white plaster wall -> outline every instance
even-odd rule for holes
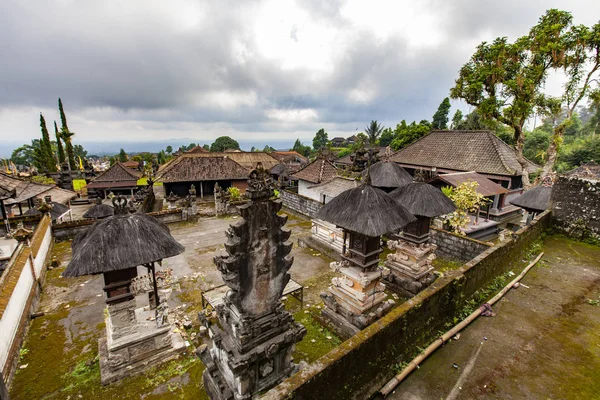
[[[39,278],[47,257],[51,242],[52,238],[52,234],[50,226],[48,227],[42,241],[42,243],[39,249],[37,256],[34,261],[34,266],[36,278]]]
[[[307,188],[310,186],[314,186],[315,184],[303,180],[299,180],[298,187],[298,194],[303,196],[308,197],[319,202],[322,202],[321,195],[317,190]]]
[[[4,369],[5,363],[7,362],[8,352],[17,332],[22,314],[26,312],[25,307],[30,293],[34,284],[34,280],[31,271],[31,261],[28,259],[21,273],[16,286],[8,303],[7,307],[0,320],[0,369]]]

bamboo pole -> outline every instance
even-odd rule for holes
[[[424,360],[438,348],[477,318],[483,312],[483,305],[468,316],[468,317],[452,328],[433,342],[420,354],[416,357],[397,375],[390,380],[378,393],[384,397],[387,397],[412,371],[418,367],[420,363]],[[520,281],[533,266],[540,260],[544,253],[542,252],[512,281],[506,286],[496,295],[486,303],[491,306],[503,297],[516,283]]]

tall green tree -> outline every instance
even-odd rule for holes
[[[475,107],[484,119],[493,119],[513,129],[517,158],[522,168],[522,181],[525,188],[530,185],[527,161],[523,155],[525,137],[523,126],[536,110],[547,110],[553,101],[543,93],[544,85],[551,69],[562,66],[563,61],[564,39],[572,20],[571,15],[567,12],[552,9],[547,11],[540,19],[537,25],[530,30],[529,35],[519,38],[513,43],[509,42],[506,37],[498,38],[491,43],[484,42],[480,44],[468,63],[462,67],[455,85],[450,92],[452,98],[460,98]]]
[[[210,152],[223,152],[228,149],[240,150],[239,143],[235,140],[228,136],[222,136],[217,138],[210,148]]]
[[[405,120],[402,120],[400,124],[397,125],[394,131],[394,139],[391,143],[391,148],[395,151],[402,149],[420,138],[428,134],[431,130],[431,124],[425,120],[420,121],[418,124],[414,121],[409,125],[407,125]]]
[[[600,22],[590,28],[582,25],[574,26],[566,33],[559,49],[562,53],[557,57],[555,48],[544,49],[545,57],[550,60],[559,57],[559,62],[552,63],[553,69],[560,69],[564,71],[567,79],[562,96],[549,103],[549,114],[555,114],[557,110],[562,110],[564,105],[566,109],[566,118],[554,128],[553,135],[546,152],[546,161],[539,176],[541,181],[553,170],[564,135],[577,130],[578,119],[576,110],[580,102],[591,93],[594,97],[592,83],[597,82],[600,77]],[[541,34],[549,34],[545,31],[552,29],[541,27]]]
[[[302,155],[306,157],[310,156],[312,149],[308,146],[303,144],[300,140],[301,139],[296,139],[296,140],[291,150],[297,152]]]
[[[448,129],[448,117],[451,106],[450,101],[448,97],[446,97],[442,101],[432,119],[432,129]]]
[[[173,150],[172,146],[168,145],[166,148],[166,152],[167,154],[171,154],[173,151]]]
[[[128,160],[128,156],[124,149],[122,148],[121,148],[119,153],[117,157],[118,161],[121,162],[125,162]]]
[[[54,122],[55,136],[57,145],[58,157],[59,165],[62,165],[65,161],[65,154],[64,149],[62,143],[61,136],[58,129],[56,122],[55,120]]]
[[[379,141],[379,145],[383,147],[386,147],[390,145],[394,139],[394,133],[392,129],[391,128],[388,128],[384,129],[380,137]]]
[[[73,146],[72,142],[72,138],[75,133],[70,131],[67,125],[67,121],[63,106],[62,100],[59,97],[58,102],[59,110],[61,121],[61,137],[65,143],[66,153],[69,164],[70,169],[73,170],[77,169],[77,165],[75,159]]]
[[[56,162],[53,155],[52,148],[45,120],[41,112],[40,114],[40,125],[42,134],[41,147],[41,153],[42,161],[41,165],[44,172],[56,172]]]
[[[384,129],[384,127],[375,120],[372,120],[369,125],[365,128],[365,133],[368,137],[369,144],[372,146],[376,146],[377,145],[377,141],[379,137],[382,133]]]
[[[327,146],[328,142],[328,135],[322,127],[315,135],[313,139],[313,147],[315,151],[317,151]]]
[[[454,115],[453,115],[451,128],[456,130],[461,123],[463,119],[463,114],[461,110],[457,110]]]

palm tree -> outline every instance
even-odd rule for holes
[[[375,120],[372,120],[370,124],[365,128],[365,132],[369,139],[369,144],[372,146],[376,145],[378,139],[384,129],[384,127]]]

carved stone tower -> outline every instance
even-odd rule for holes
[[[206,366],[203,376],[204,385],[211,399],[249,399],[255,394],[273,386],[297,370],[291,355],[295,344],[305,336],[307,330],[301,325],[296,323],[280,301],[283,291],[290,278],[289,271],[294,259],[288,256],[292,247],[292,243],[286,243],[292,232],[281,230],[288,218],[276,215],[282,206],[281,201],[272,199],[274,183],[268,172],[259,164],[250,175],[246,194],[250,202],[238,208],[244,220],[231,225],[227,233],[226,251],[229,255],[215,257],[214,261],[229,289],[222,304],[216,307],[218,323],[209,321],[200,313],[201,322],[207,327],[213,345],[198,354]]]

